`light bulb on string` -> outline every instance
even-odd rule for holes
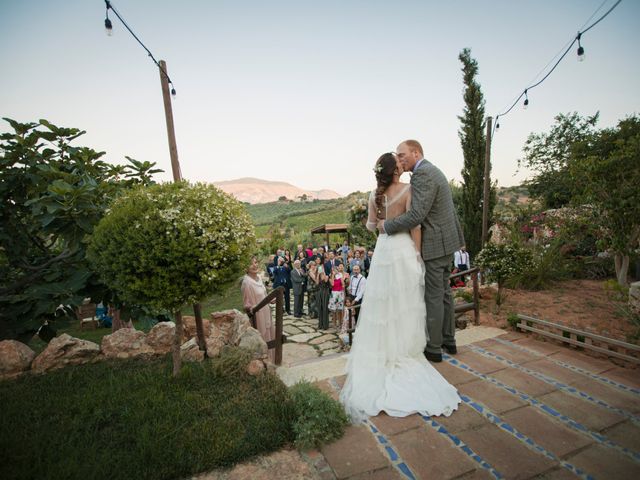
[[[527,94],[527,90],[525,89],[524,93],[525,97],[524,104],[523,102],[523,107],[525,110],[527,109],[529,104],[529,100]]]
[[[583,62],[585,58],[585,51],[581,44],[580,39],[581,41],[581,35],[579,32],[576,38],[577,38],[578,44],[577,55],[577,59],[579,62]]]
[[[171,90],[171,94],[174,99],[176,96],[176,92],[175,88],[172,87]]]
[[[105,23],[105,29],[106,33],[108,36],[112,36],[113,34],[113,29],[111,20],[107,17],[105,20],[104,25]]]

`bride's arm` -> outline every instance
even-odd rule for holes
[[[421,225],[419,224],[411,230],[410,233],[413,240],[416,251],[418,255],[421,255],[421,246],[422,240]],[[411,190],[410,188],[407,195],[406,204],[406,211],[409,211],[411,206]]]
[[[368,218],[366,223],[366,227],[369,231],[374,232],[376,231],[377,223],[376,213],[375,198],[372,191],[369,198],[368,209]]]

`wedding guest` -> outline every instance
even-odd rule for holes
[[[307,282],[308,304],[308,313],[311,318],[317,318],[318,314],[317,312],[316,297],[318,286],[320,280],[319,275],[318,265],[314,260],[308,263]]]
[[[326,275],[323,268],[318,268],[319,282],[316,294],[316,306],[318,317],[318,330],[327,330],[329,327],[329,312],[328,307],[331,294],[331,289],[330,276]]]
[[[338,327],[342,318],[343,308],[344,308],[345,288],[345,281],[344,266],[340,263],[333,271],[330,277],[332,286],[330,299],[328,308],[331,313],[333,327]]]
[[[349,241],[345,240],[342,246],[338,251],[342,257],[343,261],[347,266],[348,264],[348,253],[351,251],[349,247],[348,242]]]
[[[368,250],[366,257],[364,259],[364,270],[365,276],[369,276],[368,275],[373,257],[373,250]]]
[[[349,295],[354,299],[352,303],[355,307],[361,305],[363,297],[365,292],[366,284],[366,279],[361,273],[361,269],[360,265],[355,264],[353,268],[353,274],[351,278],[350,283],[348,290]],[[359,316],[360,308],[354,308],[354,317],[356,323]]]
[[[300,257],[301,252],[304,258],[306,255],[302,244],[298,244],[297,247],[297,251],[294,258],[299,259]]]
[[[308,258],[309,258],[314,254],[313,250],[314,250],[311,243],[308,243],[307,247],[305,251],[307,259]]]
[[[286,313],[289,315],[291,314],[290,309],[290,290],[291,286],[290,269],[286,264],[284,257],[278,257],[278,265],[274,271],[274,276],[273,287],[274,289],[280,286],[284,287],[284,305]]]
[[[466,250],[466,246],[463,245],[459,250],[454,253],[454,264],[458,271],[464,271],[469,269],[471,264],[470,262],[470,258],[469,254]]]
[[[351,307],[353,303],[353,299],[349,294],[345,298],[345,306],[343,316],[342,324],[339,335],[345,345],[348,344],[348,339],[349,317],[351,314]],[[355,324],[354,318],[352,315],[352,329]]]
[[[245,312],[249,313],[251,309],[263,300],[267,296],[267,291],[258,274],[259,269],[256,257],[252,257],[251,262],[242,281],[241,290]],[[275,338],[275,327],[271,315],[271,310],[268,305],[255,312],[256,327],[266,343]],[[275,362],[275,349],[268,349],[268,355],[271,362]]]
[[[337,266],[337,262],[335,258],[335,255],[333,251],[329,251],[328,256],[325,260],[324,265],[325,274],[328,276],[332,274],[333,269]]]
[[[303,288],[305,279],[307,275],[302,269],[299,260],[295,260],[293,264],[293,269],[291,272],[291,277],[294,300],[294,317],[301,318],[303,314],[304,289]]]
[[[284,249],[284,256],[285,262],[290,269],[292,268],[292,263],[293,259],[290,250],[286,249],[285,251]]]
[[[350,271],[353,273],[354,266],[358,266],[362,268],[362,261],[360,256],[360,252],[356,250],[354,254],[354,258],[350,261]]]
[[[266,267],[266,271],[270,282],[273,283],[274,275],[274,271],[277,264],[275,260],[276,256],[272,254],[269,256],[269,260],[265,267]]]

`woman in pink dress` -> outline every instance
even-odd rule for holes
[[[241,286],[241,290],[243,298],[244,308],[247,313],[265,298],[267,294],[266,288],[258,274],[259,269],[256,257],[252,257],[250,265],[247,269],[247,273],[243,278]],[[275,326],[272,320],[270,307],[267,305],[255,313],[256,327],[266,342],[275,339]],[[271,362],[275,362],[275,349],[269,349],[268,353],[268,357]]]

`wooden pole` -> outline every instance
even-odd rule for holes
[[[482,245],[484,246],[488,239],[488,222],[489,208],[490,186],[490,163],[491,141],[492,117],[488,116],[487,120],[486,147],[484,169],[484,182],[482,220]]]
[[[178,156],[174,126],[171,99],[169,88],[167,68],[165,60],[160,60],[159,65],[160,65],[159,70],[163,97],[167,129],[168,140],[170,153],[172,172],[174,181],[179,181],[182,179]]]

